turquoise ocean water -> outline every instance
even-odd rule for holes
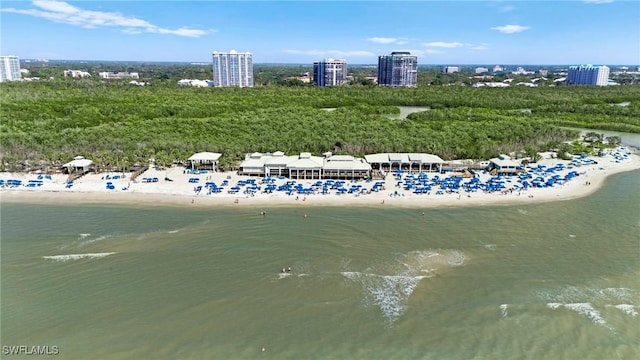
[[[91,205],[37,205],[1,204],[1,338],[4,352],[7,346],[56,346],[63,359],[573,359],[640,359],[640,171],[613,175],[602,189],[587,198],[532,205],[433,209],[327,207],[221,208],[192,208]],[[289,265],[293,271],[282,274],[281,269]]]

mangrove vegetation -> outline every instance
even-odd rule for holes
[[[416,88],[385,88],[370,86],[347,86],[332,88],[273,86],[250,88],[203,88],[181,87],[169,82],[138,86],[122,81],[107,81],[91,79],[58,79],[0,84],[0,153],[3,169],[10,169],[21,164],[58,166],[79,155],[92,159],[101,167],[129,167],[137,163],[146,164],[151,159],[162,166],[184,161],[195,152],[209,151],[222,153],[221,166],[233,168],[246,153],[282,151],[293,154],[305,151],[320,154],[328,151],[359,156],[377,152],[424,152],[437,154],[445,159],[486,159],[502,153],[547,151],[576,138],[578,133],[567,128],[575,127],[640,133],[640,86],[590,87],[543,87],[475,88],[468,86],[420,86]],[[393,119],[399,112],[399,106],[418,106],[430,109],[410,114],[406,119]]]

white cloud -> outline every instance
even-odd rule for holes
[[[403,45],[408,43],[408,39],[406,38],[383,37],[372,37],[365,39],[368,41],[380,44],[390,44]]]
[[[369,41],[381,44],[388,44],[395,43],[399,40],[397,38],[385,37],[373,37],[366,39]]]
[[[508,25],[498,26],[490,28],[493,30],[496,30],[502,33],[508,34],[517,33],[530,29],[530,27],[526,26],[517,25],[511,24]]]
[[[42,0],[36,0],[31,3],[37,8],[27,9],[26,10],[11,8],[2,9],[3,12],[13,13],[27,15],[41,18],[60,23],[86,28],[109,27],[120,27],[124,33],[131,34],[149,33],[164,34],[170,34],[188,37],[199,37],[207,34],[213,31],[208,31],[183,27],[176,29],[169,29],[160,27],[149,22],[135,17],[126,16],[116,12],[108,12],[85,10],[74,6],[62,1]]]
[[[463,46],[465,45],[459,42],[445,42],[439,41],[437,42],[432,42],[424,43],[422,44],[426,47],[449,48],[454,48]]]
[[[444,51],[433,49],[427,49],[423,52],[426,54],[444,54]]]
[[[584,3],[591,4],[600,4],[611,3],[615,0],[583,0]]]

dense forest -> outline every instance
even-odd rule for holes
[[[264,86],[252,88],[203,88],[181,87],[172,82],[156,82],[146,86],[129,85],[127,81],[105,81],[93,79],[56,79],[0,84],[0,136],[2,168],[9,169],[48,165],[59,166],[79,154],[91,159],[101,167],[127,167],[154,159],[157,164],[168,165],[185,160],[196,151],[222,152],[221,165],[231,168],[249,152],[271,152],[279,150],[291,154],[307,151],[317,154],[329,151],[359,156],[376,152],[425,152],[437,154],[445,159],[486,159],[497,155],[526,149],[531,152],[553,149],[578,135],[565,127],[575,127],[640,133],[640,86],[588,87],[543,87],[475,88],[468,86],[419,86],[415,88],[386,88],[371,86],[347,86],[331,88],[318,88],[311,86]],[[398,106],[422,106],[430,110],[410,114],[405,120],[393,118],[399,113]]]

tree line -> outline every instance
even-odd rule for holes
[[[133,86],[124,81],[64,80],[0,83],[0,139],[3,169],[46,165],[59,166],[79,154],[91,159],[103,168],[128,167],[154,159],[160,165],[182,162],[195,152],[210,151],[222,153],[222,167],[234,167],[247,153],[281,151],[292,154],[307,151],[318,154],[329,151],[359,156],[377,152],[424,152],[437,154],[445,159],[486,159],[502,153],[532,149],[543,152],[577,136],[569,127],[640,132],[640,87],[624,86],[613,87],[501,88],[444,87],[390,88],[360,86],[328,88],[275,86],[250,88],[194,88],[158,83],[147,86]],[[431,109],[412,114],[403,120],[393,119],[399,112],[398,106],[423,106]]]

